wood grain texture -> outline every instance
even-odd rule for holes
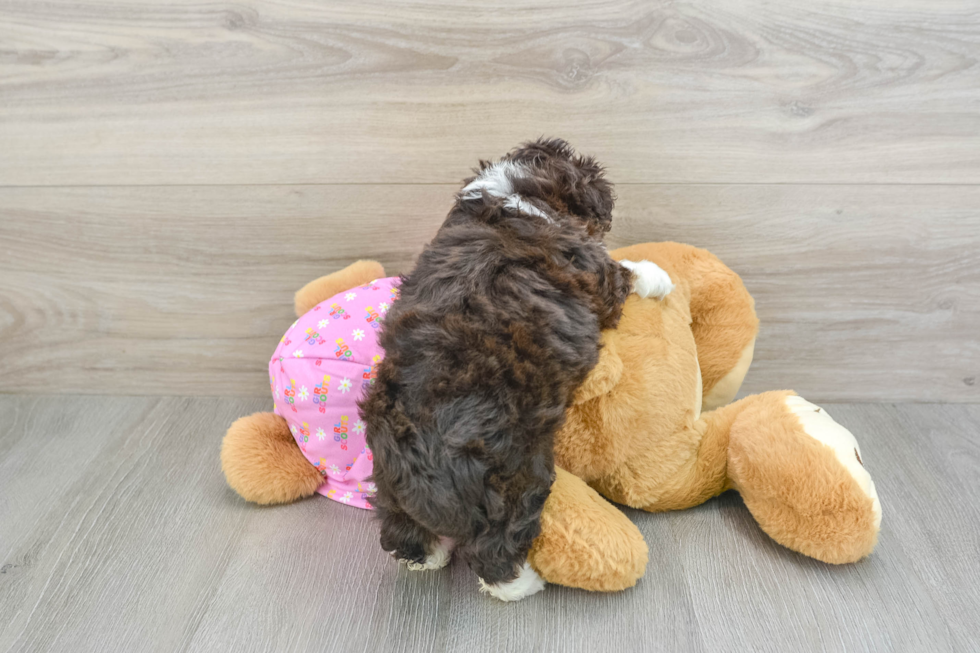
[[[561,135],[599,156],[620,182],[979,183],[980,175],[980,14],[973,3],[953,0],[786,1],[694,0],[685,3],[639,0],[524,3],[498,0],[475,7],[447,0],[379,3],[244,0],[230,4],[185,0],[154,4],[120,0],[68,1],[1,0],[0,11],[0,185],[339,183],[444,183],[457,181],[479,156],[495,156],[521,140],[544,133]]]
[[[379,259],[391,274],[406,271],[443,219],[455,186],[363,186],[184,187],[0,189],[0,392],[242,395],[267,396],[266,364],[276,342],[292,320],[292,293],[309,280],[363,257]],[[816,401],[980,401],[980,211],[980,186],[951,186],[623,185],[610,242],[614,246],[651,240],[680,240],[710,249],[741,274],[756,299],[762,325],[755,361],[744,386],[747,393],[789,387]]]
[[[830,567],[782,549],[760,532],[735,493],[681,514],[630,513],[651,545],[647,577],[632,591],[605,596],[554,588],[512,607],[479,596],[471,572],[459,566],[422,576],[399,568],[380,551],[370,515],[320,498],[270,510],[245,505],[225,486],[217,463],[221,435],[235,417],[267,408],[266,360],[291,317],[293,290],[360,257],[377,258],[393,273],[406,270],[444,217],[457,183],[475,162],[542,133],[560,135],[606,162],[620,198],[611,245],[673,239],[709,248],[742,275],[757,300],[763,327],[744,393],[789,386],[812,400],[980,402],[980,10],[962,0],[784,0],[489,2],[236,1],[0,0],[0,394],[0,416],[0,651],[652,651],[963,651],[980,649],[976,620],[980,605],[980,408],[974,405],[832,405],[829,410],[859,438],[884,506],[883,532],[874,556],[856,565]]]
[[[677,240],[710,249],[741,275],[755,299],[761,323],[754,361],[744,383],[742,394],[787,387],[820,401],[978,401],[980,397],[980,208],[980,187],[810,186],[632,186],[621,189],[618,218],[611,245],[658,240]]]
[[[646,577],[631,591],[604,596],[555,587],[515,605],[500,604],[480,594],[473,574],[458,563],[441,572],[413,573],[396,564],[378,548],[376,527],[369,514],[319,497],[288,506],[262,509],[244,504],[225,485],[218,466],[219,438],[234,417],[268,407],[268,402],[237,398],[1,397],[0,415],[0,651],[325,651],[329,652],[590,651],[965,651],[980,648],[975,616],[980,607],[980,493],[979,407],[962,405],[830,405],[830,413],[858,436],[884,506],[881,542],[872,557],[854,565],[829,566],[780,548],[760,531],[736,494],[729,493],[694,510],[658,515],[629,511],[650,545],[651,558]]]

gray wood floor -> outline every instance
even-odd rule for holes
[[[0,398],[0,651],[623,651],[968,651],[980,648],[977,615],[980,609],[980,407],[968,405],[831,405],[831,413],[858,436],[882,498],[884,517],[879,547],[870,558],[851,566],[831,567],[780,548],[758,530],[736,494],[727,494],[695,510],[663,515],[629,512],[651,545],[648,572],[636,588],[619,594],[599,595],[553,587],[519,604],[503,605],[478,594],[474,576],[462,566],[420,575],[400,568],[380,551],[370,514],[319,498],[284,507],[260,508],[244,504],[224,484],[218,464],[219,441],[228,422],[245,413],[268,408],[266,400],[225,398],[78,397],[48,396]]]

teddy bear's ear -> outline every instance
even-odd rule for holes
[[[620,379],[623,371],[623,363],[617,352],[614,338],[609,338],[603,333],[602,341],[603,345],[600,350],[598,362],[577,392],[573,404],[580,404],[608,393],[616,386]]]
[[[380,263],[369,260],[360,260],[343,269],[310,282],[294,294],[295,313],[299,318],[321,302],[337,294],[354,288],[385,276],[384,268]]]

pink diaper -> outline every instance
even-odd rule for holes
[[[370,501],[375,492],[375,485],[367,481],[373,468],[371,451],[366,447],[365,428],[356,404],[374,381],[377,363],[384,357],[376,338],[381,322],[391,304],[398,296],[398,277],[388,277],[341,293],[319,304],[296,321],[283,336],[270,363],[270,383],[275,403],[274,412],[286,420],[298,445],[306,457],[323,474],[324,482],[316,492],[337,501],[362,508],[372,508]]]

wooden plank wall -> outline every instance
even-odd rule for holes
[[[496,156],[521,140],[543,134],[561,135],[606,163],[620,195],[612,245],[671,238],[710,248],[744,276],[764,324],[746,391],[791,386],[815,401],[978,401],[980,387],[980,14],[968,2],[910,0],[746,2],[483,2],[479,8],[454,2],[174,2],[0,0],[0,392],[48,393],[264,395],[265,362],[290,318],[291,293],[306,281],[361,257],[378,258],[393,272],[404,271],[444,216],[456,185],[478,158]]]

